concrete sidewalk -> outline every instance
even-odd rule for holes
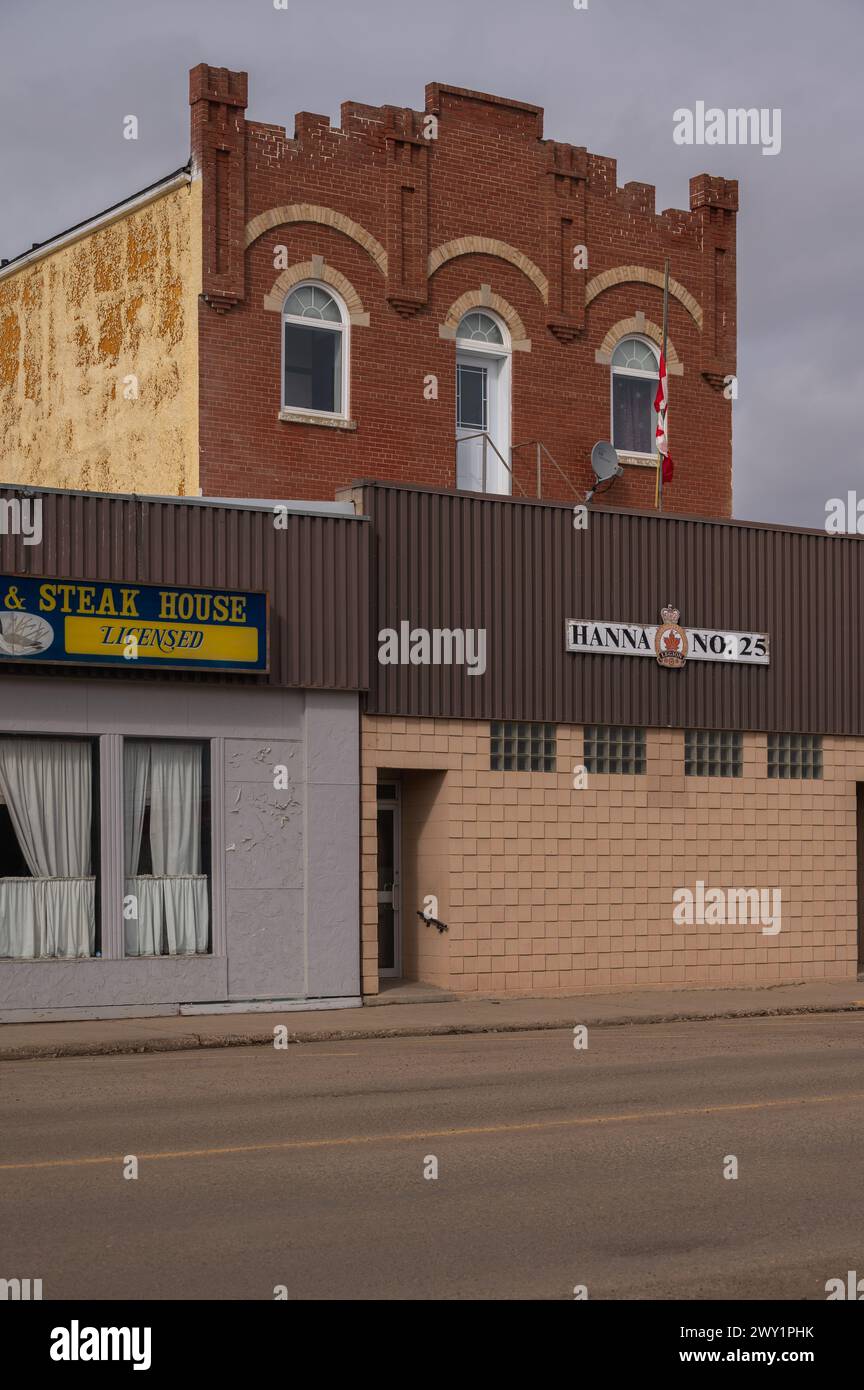
[[[326,1012],[322,1011],[113,1019],[95,1021],[10,1023],[0,1026],[0,1061],[40,1058],[158,1052],[272,1044],[276,1025],[285,1025],[292,1042],[556,1029],[582,1024],[598,1027],[629,1024],[864,1010],[864,982],[815,982],[759,988],[659,988],[555,998],[518,998],[392,1003]]]

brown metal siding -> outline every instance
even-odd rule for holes
[[[88,494],[41,492],[43,537],[41,545],[24,545],[22,537],[0,536],[0,572],[89,580],[120,581],[268,591],[270,598],[270,671],[268,676],[217,677],[270,686],[360,690],[368,687],[369,657],[368,619],[369,525],[364,519],[334,515],[289,514],[285,529],[275,529],[272,511]],[[163,670],[131,673],[133,678],[180,679]],[[21,496],[20,492],[2,488],[0,497]],[[57,674],[58,667],[27,667]],[[105,674],[115,679],[124,676],[113,668]],[[93,677],[98,668],[87,666],[86,674]],[[214,680],[202,673],[192,679]]]
[[[463,667],[381,666],[373,656],[368,709],[374,713],[478,719],[550,720],[555,722],[864,734],[864,685],[860,638],[864,613],[864,544],[856,539],[751,524],[594,510],[585,531],[574,530],[570,506],[424,492],[406,487],[364,485],[361,496],[373,528],[373,635],[408,618],[413,627],[487,628],[487,672],[470,678]],[[682,671],[663,670],[652,658],[572,655],[564,650],[564,621],[582,617],[654,624],[668,601],[679,607],[683,625],[768,632],[772,663],[766,667],[690,661]]]

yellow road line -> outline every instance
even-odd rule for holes
[[[323,1057],[355,1057],[363,1055],[357,1052],[316,1052],[308,1051],[303,1054],[304,1056]]]
[[[188,1150],[144,1153],[136,1155],[139,1161],[150,1161],[207,1157],[245,1153],[322,1149],[365,1145],[378,1143],[427,1141],[433,1139],[539,1131],[558,1128],[573,1128],[639,1121],[737,1113],[797,1106],[825,1104],[864,1099],[864,1091],[815,1097],[797,1097],[777,1100],[584,1117],[572,1117],[567,1119],[384,1134],[358,1135],[329,1139],[293,1140]],[[123,1164],[125,1155],[109,1155],[18,1163],[0,1164],[0,1171],[13,1171],[113,1164]]]

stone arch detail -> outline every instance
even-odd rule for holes
[[[427,274],[429,278],[448,261],[456,257],[468,254],[484,254],[505,260],[521,271],[537,288],[544,302],[548,303],[549,288],[547,279],[537,265],[521,252],[503,241],[493,238],[472,235],[458,238],[438,246],[428,255]]]
[[[283,270],[263,300],[264,309],[281,313],[286,296],[295,285],[306,280],[314,280],[327,284],[337,291],[345,303],[351,325],[369,326],[369,314],[364,311],[359,295],[349,280],[340,272],[327,265],[322,257],[316,255],[311,260],[297,263]]]
[[[530,351],[531,343],[527,336],[524,324],[518,313],[510,303],[492,291],[489,285],[481,285],[479,289],[466,291],[449,308],[443,322],[439,327],[439,335],[444,338],[455,339],[459,323],[464,314],[473,309],[488,308],[496,312],[506,324],[511,336],[511,350],[516,351]]]
[[[609,329],[595,355],[595,360],[600,363],[609,364],[616,346],[623,338],[633,335],[640,335],[650,338],[658,347],[662,347],[662,329],[657,325],[640,314],[633,317],[620,320]],[[682,375],[684,369],[671,338],[667,337],[667,369],[670,374]]]
[[[349,237],[362,247],[386,277],[388,261],[386,249],[369,232],[358,223],[331,208],[312,204],[298,203],[275,207],[259,214],[246,224],[244,245],[246,249],[265,232],[280,225],[303,222],[308,222],[329,226]]]
[[[603,291],[619,284],[634,282],[652,285],[662,290],[664,286],[664,277],[662,272],[643,266],[628,265],[615,267],[596,276],[586,285],[585,298],[586,306]],[[684,287],[681,283],[670,277],[669,291],[688,311],[701,331],[703,327],[703,310],[697,301]]]

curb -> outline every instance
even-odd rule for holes
[[[0,1049],[0,1062],[75,1057],[134,1055],[240,1047],[273,1046],[273,1029],[263,1032],[218,1035],[192,1034],[176,1037],[24,1045]],[[287,1041],[291,1044],[434,1036],[510,1033],[571,1030],[575,1023],[572,1014],[565,1019],[503,1023],[462,1023],[396,1026],[373,1029],[322,1029],[311,1032],[288,1034]],[[704,1012],[687,1012],[629,1015],[613,1018],[582,1016],[578,1021],[587,1026],[597,1028],[680,1022],[707,1022],[732,1019],[863,1012],[864,1008],[856,1004],[826,1004]]]

